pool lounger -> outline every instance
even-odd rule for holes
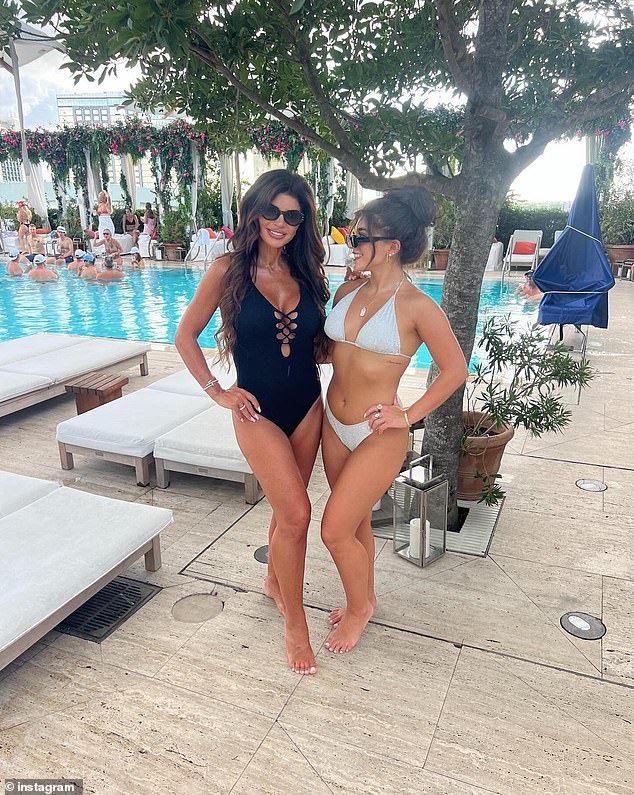
[[[169,472],[174,471],[239,482],[243,482],[245,486],[245,501],[252,505],[259,499],[259,485],[256,478],[240,450],[235,435],[231,412],[224,408],[215,405],[205,411],[157,438],[154,445],[154,457],[156,466],[157,484],[160,488],[166,488],[169,484]]]
[[[64,335],[37,334],[32,336],[0,343],[0,417],[64,393],[66,382],[80,375],[94,371],[106,372],[129,368],[138,364],[142,375],[148,375],[147,353],[150,348],[150,344],[101,338],[71,337]]]
[[[10,663],[140,557],[145,555],[145,566],[151,572],[160,568],[160,532],[172,522],[171,510],[117,500],[61,486],[55,483],[0,471],[0,581],[2,585],[0,592],[0,670]]]
[[[148,388],[144,388],[62,422],[57,427],[57,437],[62,469],[72,469],[74,465],[73,454],[90,455],[135,467],[138,485],[149,484],[149,471],[155,439],[199,413],[209,408],[209,398],[176,394]]]

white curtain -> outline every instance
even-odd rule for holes
[[[28,200],[31,207],[42,219],[43,227],[50,228],[50,224],[48,220],[48,208],[43,186],[43,180],[41,164],[34,165],[30,164],[29,172],[25,174]]]
[[[76,191],[76,195],[78,206],[80,218],[80,222],[82,229],[88,229],[90,225],[87,215],[86,208],[84,203],[83,192],[80,187]]]
[[[192,228],[192,232],[197,231],[196,217],[198,198],[198,192],[200,177],[200,153],[194,141],[190,142],[192,162],[193,166],[192,171],[192,181],[190,190],[191,206],[191,213],[193,225]]]
[[[585,140],[586,144],[586,164],[597,165],[599,155],[603,145],[603,138],[592,134],[586,136]]]
[[[91,162],[90,152],[88,148],[84,146],[84,153],[86,161],[87,185],[88,197],[89,205],[91,209],[97,204],[97,191],[94,177],[94,173]]]
[[[223,224],[233,230],[233,216],[231,210],[234,189],[235,177],[234,161],[232,155],[226,153],[222,153],[219,158],[220,164],[220,177],[221,191],[222,213]]]
[[[128,189],[130,195],[133,211],[135,210],[137,198],[136,181],[134,169],[134,164],[131,155],[126,154],[121,157],[121,165],[122,173],[126,180]]]
[[[41,168],[34,170],[29,159],[24,128],[24,119],[20,85],[19,64],[14,42],[10,40],[10,50],[16,94],[21,138],[21,145],[22,161],[25,177],[28,201],[32,209],[42,218],[42,222],[46,228],[51,228],[48,219],[48,210],[43,188]]]
[[[347,219],[352,219],[360,207],[361,205],[361,186],[356,176],[349,171],[346,172],[346,205],[345,214]]]

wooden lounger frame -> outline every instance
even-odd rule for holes
[[[173,471],[242,483],[245,487],[245,503],[254,505],[260,497],[260,487],[256,477],[253,473],[247,473],[186,463],[169,459],[155,457],[157,487],[164,489],[168,487],[170,481],[169,472]]]
[[[95,582],[83,590],[45,619],[30,629],[23,635],[0,653],[0,670],[1,670],[53,629],[64,619],[126,569],[142,555],[145,555],[145,568],[149,571],[156,571],[161,567],[160,530],[154,537],[134,551],[117,565],[105,573]]]

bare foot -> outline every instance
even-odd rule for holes
[[[340,622],[343,618],[345,614],[345,608],[339,607],[330,612],[328,616],[328,621],[332,626],[336,627]],[[369,598],[369,602],[374,610],[377,605],[377,599],[375,594],[372,594]]]
[[[358,615],[353,614],[348,610],[346,610],[340,622],[333,630],[325,642],[325,647],[330,651],[334,653],[343,653],[351,651],[359,640],[368,622],[372,616],[374,609],[372,605],[368,604],[366,611]]]
[[[285,607],[279,587],[279,585],[276,581],[272,582],[270,577],[266,577],[263,587],[263,593],[274,601],[281,615],[285,616]]]
[[[317,671],[315,656],[309,641],[308,629],[304,621],[302,625],[291,628],[287,620],[286,625],[286,635],[285,640],[289,665],[290,669],[301,675],[314,675]]]

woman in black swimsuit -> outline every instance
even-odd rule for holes
[[[240,224],[233,237],[231,253],[216,260],[203,279],[178,328],[175,343],[185,363],[198,382],[218,404],[232,411],[238,443],[272,506],[273,516],[269,532],[269,571],[263,592],[274,599],[285,619],[288,662],[293,671],[302,674],[316,673],[315,657],[310,644],[303,604],[303,581],[307,534],[311,511],[306,489],[319,445],[322,410],[321,391],[316,361],[324,360],[328,347],[323,328],[328,290],[323,266],[324,250],[317,226],[314,198],[305,179],[286,170],[273,170],[262,175],[244,196],[240,210]],[[219,306],[223,322],[216,336],[222,360],[234,360],[238,384],[224,391],[210,372],[197,339]]]
[[[139,233],[139,228],[140,222],[138,216],[133,211],[131,207],[127,206],[125,209],[122,220],[122,231],[124,235],[129,234],[132,238],[132,246],[136,246],[138,241]]]

